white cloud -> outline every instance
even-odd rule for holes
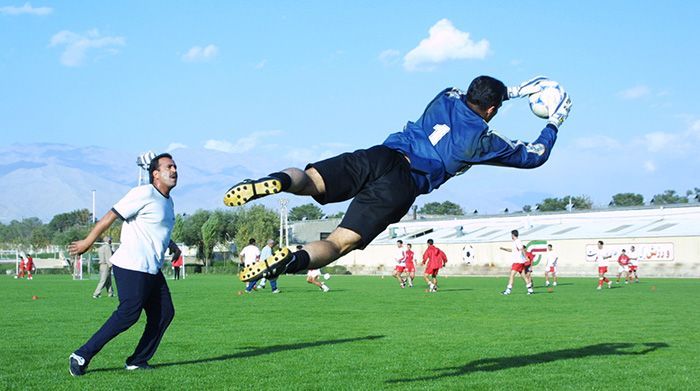
[[[218,47],[212,44],[210,44],[204,47],[196,46],[191,48],[182,56],[182,60],[186,62],[203,62],[208,61],[216,57],[219,51]]]
[[[187,145],[180,143],[175,142],[170,144],[169,144],[167,148],[166,147],[166,152],[171,152],[178,149],[183,149],[188,147]]]
[[[644,85],[638,85],[619,92],[617,95],[624,99],[629,100],[639,99],[651,95],[651,90],[648,86]]]
[[[26,14],[40,16],[44,16],[52,13],[53,9],[49,7],[32,7],[30,3],[26,2],[23,6],[19,7],[15,6],[8,6],[0,7],[0,14],[9,15],[19,15]]]
[[[381,62],[386,66],[389,66],[395,64],[398,60],[400,56],[400,52],[398,50],[392,49],[388,49],[381,52],[378,57]]]
[[[677,146],[684,146],[680,143],[681,137],[678,133],[658,132],[651,132],[653,133],[648,133],[643,136],[643,142],[649,152],[658,152],[669,151],[673,149]]]
[[[255,65],[255,69],[261,69],[265,67],[267,63],[267,59],[263,59]]]
[[[696,132],[700,132],[700,120],[695,120],[691,125],[690,127],[691,131]]]
[[[656,167],[655,163],[652,161],[649,160],[645,161],[643,166],[645,171],[651,173],[655,172],[657,168]]]
[[[92,50],[104,54],[114,54],[118,53],[117,47],[126,45],[125,38],[120,36],[102,36],[97,29],[93,29],[82,35],[70,31],[64,30],[52,35],[49,46],[51,47],[60,46],[65,46],[60,60],[63,65],[71,67],[79,66],[83,64],[87,56],[88,51]]]
[[[580,149],[605,150],[613,150],[621,148],[622,144],[617,140],[613,138],[608,136],[598,135],[594,135],[589,137],[584,137],[574,140],[574,144],[575,148]]]
[[[225,140],[215,140],[211,139],[206,141],[203,148],[229,153],[236,154],[244,153],[253,150],[260,145],[261,141],[265,141],[271,137],[275,137],[281,133],[278,131],[269,131],[265,132],[256,132],[232,142]]]
[[[404,68],[409,71],[421,70],[431,70],[433,65],[441,63],[448,60],[463,59],[484,59],[489,52],[489,43],[485,38],[475,43],[470,37],[470,33],[457,30],[448,19],[442,19],[430,28],[428,38],[422,40],[417,47],[413,49],[404,56]]]

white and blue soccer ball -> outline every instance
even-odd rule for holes
[[[538,117],[546,119],[549,118],[549,113],[555,109],[562,101],[566,93],[562,87],[556,82],[549,80],[539,83],[542,88],[539,92],[534,93],[529,96],[529,102],[531,110]]]
[[[331,275],[329,273],[325,273],[323,276],[324,279],[327,280],[331,278]]]

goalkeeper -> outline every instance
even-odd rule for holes
[[[505,100],[527,96],[555,83],[543,77],[538,77],[508,89],[500,80],[487,76],[479,76],[472,81],[466,93],[455,88],[448,88],[442,91],[429,103],[422,116],[415,122],[408,122],[402,131],[390,135],[382,144],[363,150],[347,153],[308,165],[305,169],[289,168],[256,180],[245,180],[231,187],[224,197],[224,203],[229,206],[242,205],[254,199],[284,191],[298,195],[310,195],[321,205],[353,199],[341,223],[326,239],[308,243],[304,249],[291,253],[285,248],[279,250],[270,257],[242,270],[239,277],[244,281],[323,267],[354,249],[364,248],[390,224],[399,221],[409,210],[418,195],[430,193],[452,177],[463,173],[474,165],[492,165],[521,168],[532,168],[540,166],[548,160],[560,127],[569,114],[571,102],[567,94],[563,93],[560,101],[548,108],[548,122],[536,140],[530,143],[509,139],[490,129],[487,123],[494,117]]]

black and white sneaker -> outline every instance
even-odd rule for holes
[[[150,370],[154,368],[147,363],[143,363],[145,364],[136,365],[130,364],[125,364],[125,369],[129,371],[142,370]]]
[[[69,373],[75,377],[84,375],[86,371],[87,364],[84,358],[74,353],[69,356]]]

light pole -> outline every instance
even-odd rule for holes
[[[92,221],[94,225],[96,222],[95,208],[96,204],[96,191],[94,188],[92,191]]]

